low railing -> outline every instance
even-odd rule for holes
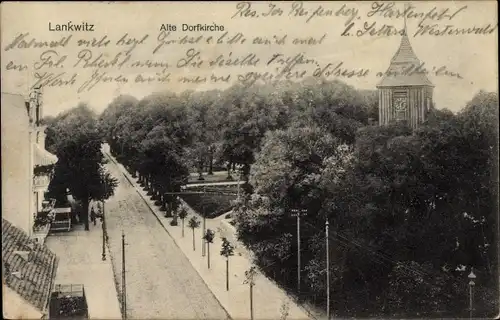
[[[50,181],[50,177],[46,175],[41,175],[37,176],[34,176],[33,180],[34,186],[35,187],[46,187],[49,185]]]
[[[56,200],[54,199],[50,199],[42,202],[42,210],[36,214],[34,218],[33,231],[33,235],[37,240],[38,242],[43,243],[49,232],[51,228],[51,225],[53,221],[55,216],[54,211]]]
[[[42,202],[42,208],[41,212],[45,213],[49,213],[50,212],[55,208],[56,200],[54,199],[50,199]]]

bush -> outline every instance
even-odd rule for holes
[[[173,219],[170,223],[171,226],[178,226],[178,223],[176,219]]]
[[[207,218],[214,218],[231,210],[232,206],[231,201],[237,198],[233,195],[224,195],[202,194],[192,194],[190,195],[181,195],[182,199],[192,208],[202,216],[204,211]]]

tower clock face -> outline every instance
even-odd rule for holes
[[[396,98],[394,101],[394,107],[396,112],[402,112],[407,110],[407,103],[406,98]]]

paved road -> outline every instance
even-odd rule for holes
[[[228,315],[216,299],[182,252],[175,244],[137,193],[112,161],[108,161],[107,169],[120,183],[113,197],[105,203],[107,229],[109,237],[110,249],[117,281],[121,283],[121,239],[122,227],[125,233],[126,244],[127,317],[133,319],[228,319]]]

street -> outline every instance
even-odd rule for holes
[[[105,202],[105,210],[110,250],[112,256],[115,275],[121,292],[122,229],[125,233],[126,245],[126,267],[127,317],[135,319],[227,319],[228,315],[187,259],[183,253],[176,245],[134,189],[111,160],[106,166],[107,170],[118,180],[119,184],[115,191],[115,195]]]

